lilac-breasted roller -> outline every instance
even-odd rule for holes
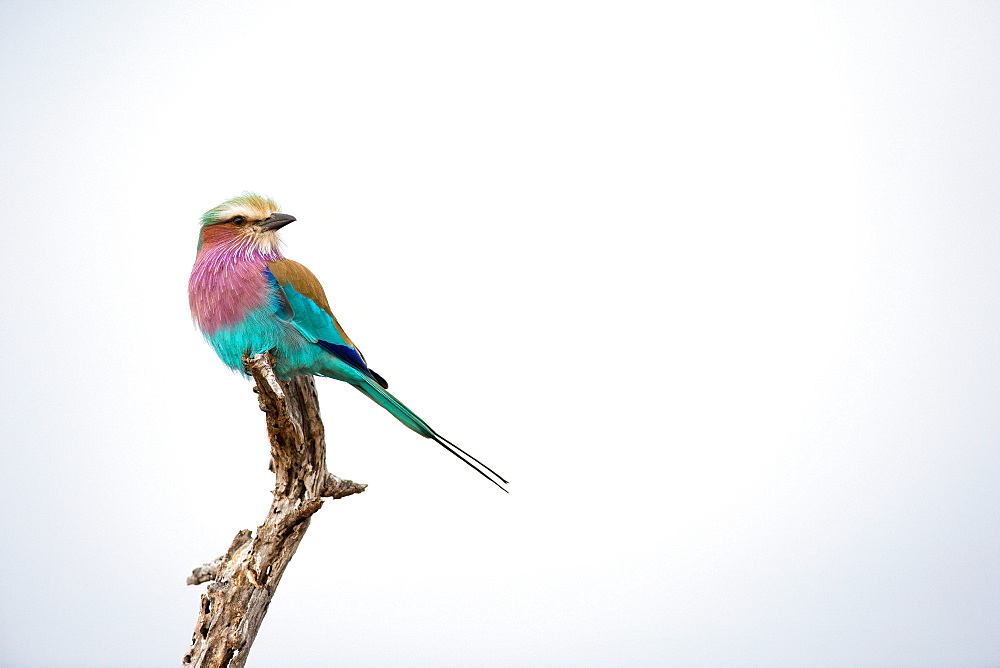
[[[281,212],[272,200],[250,192],[226,201],[202,215],[197,255],[189,283],[189,300],[194,321],[225,364],[243,373],[242,356],[272,351],[277,376],[285,381],[297,375],[321,375],[350,383],[416,433],[434,440],[500,488],[508,482],[474,457],[441,436],[387,391],[388,383],[368,367],[365,360],[332,313],[322,285],[306,267],[281,255],[277,230],[297,219]]]

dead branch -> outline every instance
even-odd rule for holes
[[[204,668],[239,668],[243,666],[278,584],[308,527],[311,516],[324,504],[324,497],[339,498],[364,491],[366,485],[338,478],[327,471],[324,429],[320,416],[314,380],[311,376],[300,376],[286,383],[275,378],[270,352],[243,359],[246,370],[255,379],[260,407],[265,413],[271,452],[270,468],[276,478],[271,507],[265,520],[254,535],[248,530],[239,531],[225,555],[194,569],[187,582],[194,585],[209,582],[206,593],[202,595],[200,608],[191,646],[183,660],[183,665]]]

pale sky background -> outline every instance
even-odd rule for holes
[[[223,367],[191,324],[185,291],[201,212],[249,188],[273,197],[299,221],[283,230],[287,253],[319,275],[344,326],[399,397],[437,429],[512,480],[507,496],[347,386],[319,380],[333,473],[369,484],[368,492],[323,507],[285,576],[250,657],[250,666],[997,666],[1000,654],[1000,2],[690,3],[644,2],[62,2],[1,0],[0,10],[0,193],[4,213],[0,409],[0,666],[177,666],[187,648],[203,589],[183,584],[191,569],[223,553],[237,531],[261,523],[272,489],[263,421],[249,384]]]

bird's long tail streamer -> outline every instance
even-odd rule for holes
[[[488,480],[505,492],[509,491],[499,483],[509,484],[509,482],[475,457],[453,443],[441,436],[431,428],[419,417],[374,381],[364,377],[361,382],[354,386],[388,411],[407,427],[426,438],[432,439]]]

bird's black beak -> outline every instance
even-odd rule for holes
[[[277,230],[296,220],[295,217],[287,214],[279,213],[274,213],[267,218],[261,221],[257,226],[263,231],[272,231]]]

